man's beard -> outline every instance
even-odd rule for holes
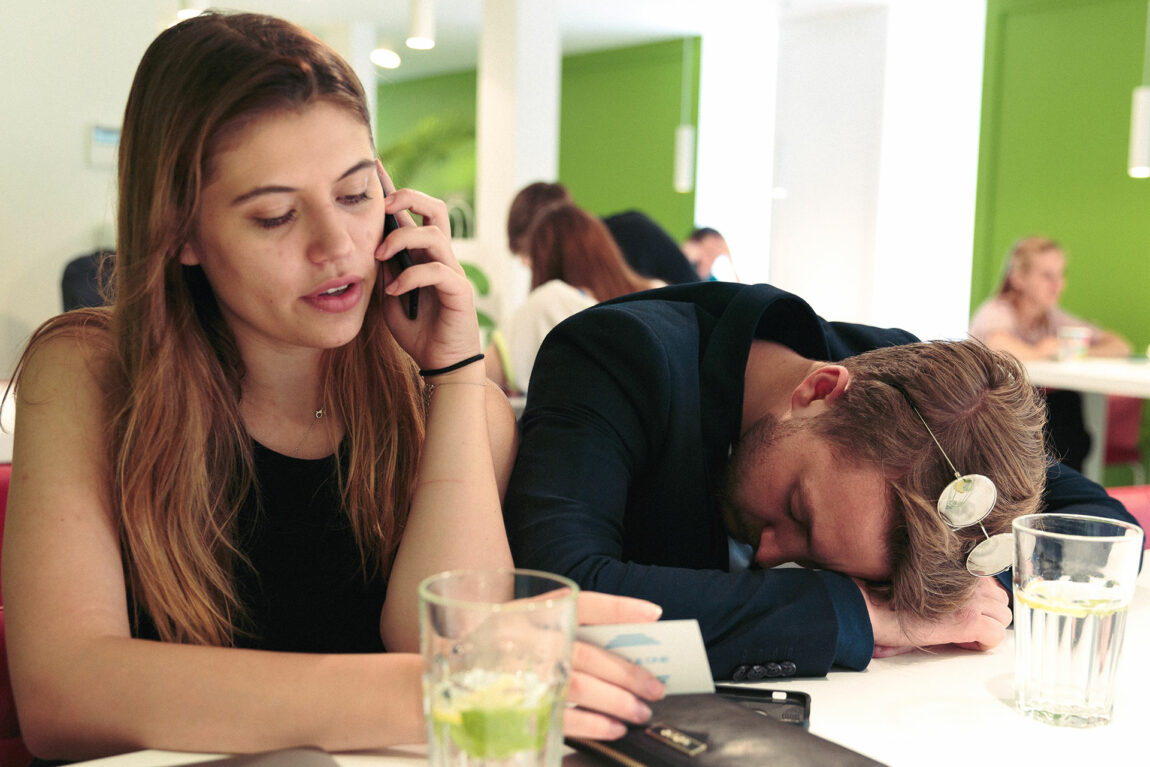
[[[726,468],[720,503],[730,537],[757,547],[763,524],[748,508],[748,500],[740,495],[740,490],[748,484],[751,477],[760,470],[771,458],[772,451],[782,437],[799,432],[805,427],[802,421],[783,420],[772,414],[766,414],[753,424],[740,438],[734,446]]]

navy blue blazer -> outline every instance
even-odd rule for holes
[[[729,450],[739,437],[745,366],[753,339],[771,339],[811,359],[834,361],[874,348],[918,341],[906,331],[822,320],[802,299],[771,286],[710,282],[676,286],[628,296],[593,307],[561,323],[547,338],[536,360],[520,425],[521,444],[505,502],[505,521],[516,565],[566,574],[586,589],[640,597],[662,605],[665,619],[696,618],[700,623],[714,678],[727,679],[749,667],[781,669],[780,675],[823,675],[835,664],[860,670],[868,664],[874,646],[868,614],[859,590],[849,578],[834,572],[789,568],[729,572],[728,536],[717,499]],[[1048,508],[1132,519],[1103,489],[1070,469],[1053,467],[1045,499]]]

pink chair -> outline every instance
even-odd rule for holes
[[[0,595],[0,767],[27,767],[33,759],[21,739],[13,693],[11,688],[6,656],[6,643],[4,629],[4,615],[2,603],[2,595]],[[0,545],[2,545],[4,520],[11,472],[11,464],[0,464]]]
[[[1134,486],[1145,484],[1146,478],[1143,455],[1140,441],[1143,406],[1143,400],[1139,398],[1112,395],[1107,397],[1107,419],[1104,464],[1108,466],[1127,466],[1132,470]]]
[[[1135,518],[1142,527],[1150,534],[1150,485],[1131,486],[1106,488],[1107,493],[1123,503],[1126,508]],[[1144,549],[1150,549],[1150,538],[1145,538],[1144,543]]]

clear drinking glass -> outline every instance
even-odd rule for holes
[[[461,570],[442,573],[425,579],[419,586],[421,645],[424,662],[423,691],[428,734],[430,763],[436,767],[558,767],[563,753],[562,727],[576,622],[577,584],[560,576],[525,570]]]
[[[1016,518],[1013,523],[1015,546],[1015,568],[1013,578],[1015,647],[1016,651],[1015,688],[1017,705],[1024,714],[1045,723],[1075,727],[1089,727],[1108,723],[1112,719],[1116,679],[1128,607],[1133,598],[1143,544],[1143,531],[1134,525],[1096,517],[1061,514],[1035,514]]]

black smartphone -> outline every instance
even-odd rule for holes
[[[419,290],[416,288],[403,295],[407,297],[407,315],[412,321],[418,318],[418,306]],[[412,265],[412,259],[407,249],[402,249],[395,256],[393,260],[398,266],[396,273],[397,275]],[[383,234],[383,238],[400,227],[394,214],[386,214]]]
[[[810,697],[807,693],[787,690],[767,689],[734,685],[715,684],[716,694],[736,702],[764,716],[786,723],[808,728],[810,713]]]

